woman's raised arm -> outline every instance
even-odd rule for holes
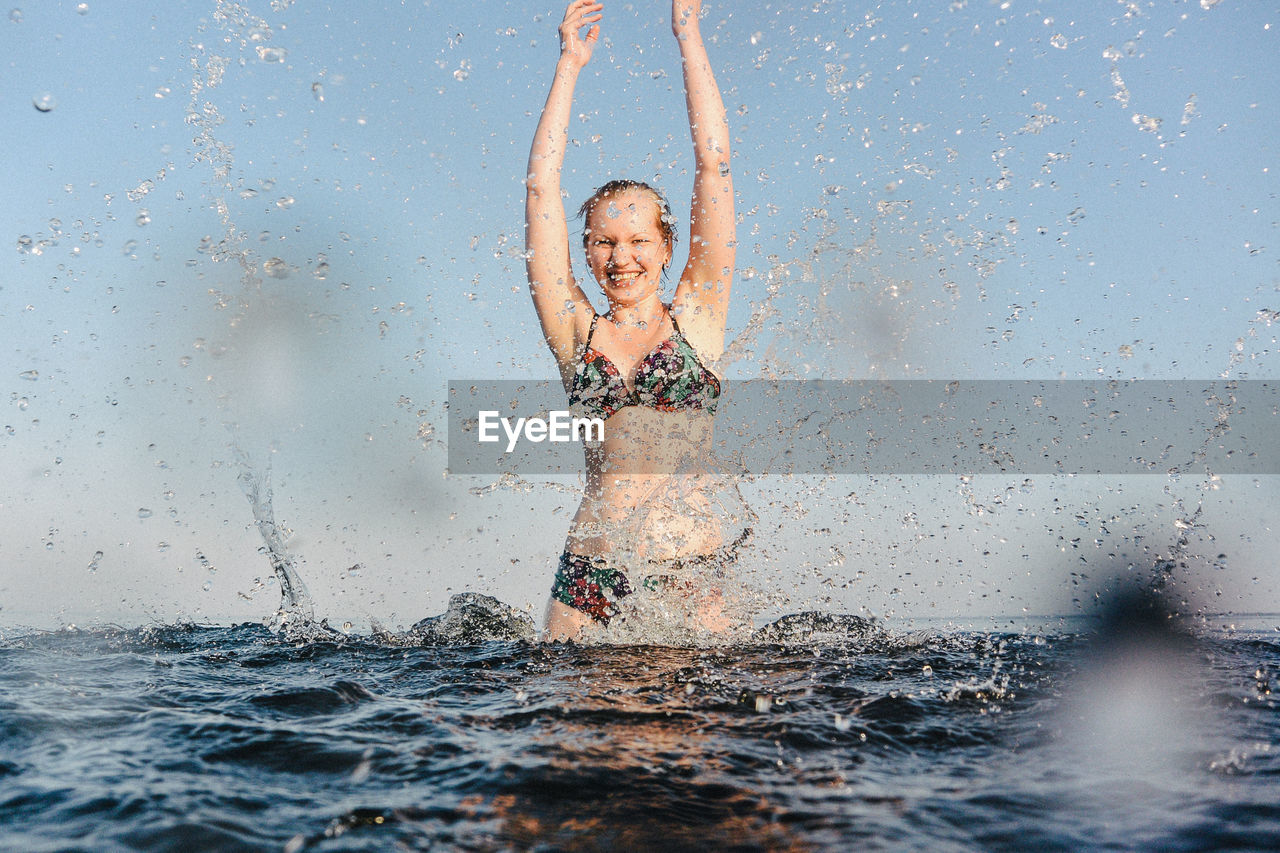
[[[690,219],[690,254],[673,301],[681,308],[681,326],[696,332],[699,351],[716,358],[723,349],[724,331],[735,260],[736,224],[730,161],[730,144],[728,124],[723,102],[704,46],[699,27],[700,0],[672,0],[672,30],[678,42],[682,63],[689,123],[696,161]]]
[[[561,176],[568,136],[573,92],[579,73],[589,60],[599,35],[602,3],[591,0],[572,0],[559,27],[561,49],[552,85],[533,140],[528,163],[526,186],[526,264],[532,299],[548,343],[563,373],[574,359],[576,334],[585,331],[590,321],[590,302],[572,277],[567,223],[561,192]],[[583,27],[590,27],[585,36],[580,35]]]

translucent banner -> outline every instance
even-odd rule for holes
[[[995,380],[807,381],[726,381],[706,453],[727,469],[750,474],[1087,474],[1118,475],[1195,473],[1230,474],[1280,474],[1280,383],[1269,381],[1001,381]],[[558,381],[459,380],[448,384],[448,467],[453,474],[567,474],[582,470],[584,450],[607,438],[625,412],[591,423],[568,411],[566,396]],[[627,453],[610,457],[616,471],[627,472]],[[651,458],[645,457],[643,471],[656,472]]]

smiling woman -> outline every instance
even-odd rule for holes
[[[603,3],[574,0],[560,25],[561,56],[530,154],[526,199],[527,267],[533,302],[575,412],[606,419],[605,440],[587,447],[587,483],[556,574],[546,623],[549,639],[580,638],[585,630],[645,621],[635,603],[646,598],[690,629],[723,633],[736,627],[725,606],[725,574],[747,536],[742,531],[729,545],[709,494],[711,478],[703,468],[721,382],[705,363],[722,355],[735,249],[735,217],[726,114],[698,28],[700,2],[673,1],[671,24],[681,52],[690,131],[696,155],[690,223],[691,251],[670,304],[662,300],[662,279],[672,259],[676,230],[670,207],[656,188],[633,180],[613,180],[598,189],[583,206],[583,244],[589,269],[608,301],[608,313],[598,315],[573,275],[560,184],[574,86],[599,37]]]

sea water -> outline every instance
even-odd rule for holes
[[[1280,616],[1226,625],[1121,613],[1109,623],[1070,618],[989,631],[943,626],[902,634],[863,621],[802,618],[749,644],[716,648],[585,646],[485,640],[483,631],[442,646],[405,635],[347,636],[317,628],[308,639],[254,625],[211,627],[184,625],[9,634],[0,644],[0,847],[9,850],[748,850],[1211,850],[1280,848],[1280,716],[1275,689],[1280,668]]]

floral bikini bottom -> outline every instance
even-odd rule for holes
[[[605,626],[618,611],[617,602],[634,591],[625,571],[610,565],[605,557],[580,555],[565,551],[560,558],[551,593],[553,599],[588,615]],[[642,584],[649,591],[670,590],[694,592],[694,582],[707,576],[695,570],[710,568],[712,577],[722,578],[726,568],[735,561],[738,549],[748,541],[752,534],[751,528],[746,528],[735,541],[710,553],[649,563],[654,571],[643,576]]]

